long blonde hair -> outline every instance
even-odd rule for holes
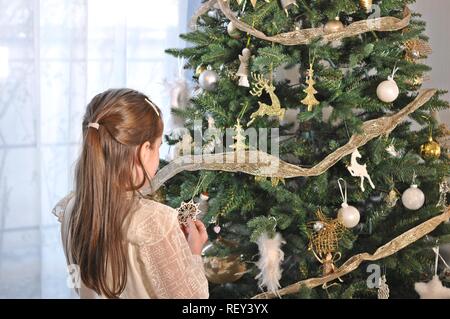
[[[159,109],[142,93],[129,89],[110,89],[94,97],[88,105],[82,122],[83,136],[82,152],[76,166],[75,179],[76,198],[74,208],[69,221],[70,253],[74,262],[79,266],[83,283],[98,294],[110,298],[118,298],[125,288],[127,276],[126,247],[123,240],[123,222],[134,205],[133,196],[127,196],[131,190],[133,194],[145,184],[145,177],[137,186],[133,180],[133,172],[137,165],[142,167],[142,162],[139,156],[142,144],[148,141],[153,145],[163,131],[163,124]],[[93,127],[88,123],[98,123],[98,127]]]

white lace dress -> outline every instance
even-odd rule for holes
[[[124,237],[127,243],[127,260],[128,266],[126,287],[119,298],[209,298],[207,278],[205,276],[201,256],[192,254],[182,231],[179,226],[176,210],[170,207],[154,201],[140,198],[137,207],[130,215],[126,227]],[[64,250],[69,264],[71,264],[71,256],[67,255],[68,250],[65,246],[69,216],[74,205],[75,194],[71,193],[57,203],[52,212],[61,223],[61,233]],[[76,290],[80,298],[103,298],[88,288],[81,282],[80,287]]]

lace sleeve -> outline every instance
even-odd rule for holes
[[[65,211],[70,201],[75,195],[75,193],[74,192],[70,192],[70,193],[60,200],[55,206],[52,211],[52,214],[56,216],[57,217],[59,222],[62,222],[62,218]]]
[[[137,255],[146,289],[152,298],[175,298],[180,299],[191,298],[209,298],[208,283],[204,271],[203,264],[201,256],[192,255],[184,235],[179,226],[176,211],[165,206],[171,210],[170,212],[165,212],[165,223],[171,226],[167,228],[155,221],[150,225],[146,223],[149,228],[168,229],[168,232],[158,240],[144,240],[137,246]]]

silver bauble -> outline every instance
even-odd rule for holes
[[[199,84],[201,88],[207,91],[214,91],[217,87],[218,82],[219,78],[218,74],[215,71],[211,70],[207,70],[203,72],[202,72],[199,77]]]

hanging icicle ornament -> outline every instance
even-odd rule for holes
[[[341,194],[343,201],[342,206],[338,211],[337,217],[340,223],[347,228],[352,228],[359,224],[360,218],[360,214],[358,210],[354,206],[348,205],[347,200],[347,184],[345,180],[339,177],[338,183]],[[342,188],[341,181],[345,182],[344,183],[344,191]]]
[[[250,84],[248,78],[250,74],[249,71],[249,63],[251,55],[251,51],[247,48],[242,49],[242,55],[239,55],[240,65],[238,70],[236,74],[239,78],[239,82],[238,85],[241,86],[246,87],[250,87]]]
[[[380,299],[389,299],[390,291],[389,287],[387,283],[387,280],[385,275],[383,275],[379,280],[377,295],[377,298]]]
[[[402,202],[405,207],[410,210],[416,210],[420,209],[423,205],[425,201],[425,195],[415,182],[416,176],[415,171],[413,174],[412,183],[410,187],[402,194]]]
[[[392,73],[388,78],[388,79],[382,82],[378,85],[376,93],[377,93],[378,98],[382,101],[386,103],[390,103],[396,100],[399,95],[399,89],[396,82],[395,83],[394,77],[399,68],[395,67]]]
[[[439,246],[432,249],[434,250],[436,256],[435,259],[435,271],[432,280],[426,283],[423,282],[415,283],[415,290],[419,295],[421,299],[450,299],[450,288],[445,287],[440,280],[438,274],[437,275],[438,270],[439,258],[447,268],[450,268],[443,257],[439,253]]]
[[[318,93],[315,89],[314,86],[316,82],[315,82],[313,78],[314,76],[313,64],[311,62],[306,81],[306,83],[308,87],[302,91],[307,94],[306,97],[300,102],[303,104],[307,106],[308,107],[308,111],[310,112],[312,111],[314,106],[318,105],[320,102],[315,98],[315,94]]]
[[[375,185],[374,185],[368,172],[367,171],[367,164],[362,165],[357,162],[357,159],[362,157],[363,156],[359,153],[358,149],[355,149],[351,155],[351,163],[347,168],[351,175],[355,177],[360,177],[361,180],[360,187],[363,192],[365,191],[364,184],[364,180],[367,179],[370,185],[373,189],[375,189]]]
[[[272,238],[265,231],[258,239],[257,241],[260,257],[256,264],[256,265],[260,271],[255,278],[258,280],[258,284],[261,289],[266,288],[270,292],[275,292],[280,286],[279,282],[282,274],[281,263],[284,259],[284,253],[280,247],[287,242],[282,237],[280,233],[276,233]]]

